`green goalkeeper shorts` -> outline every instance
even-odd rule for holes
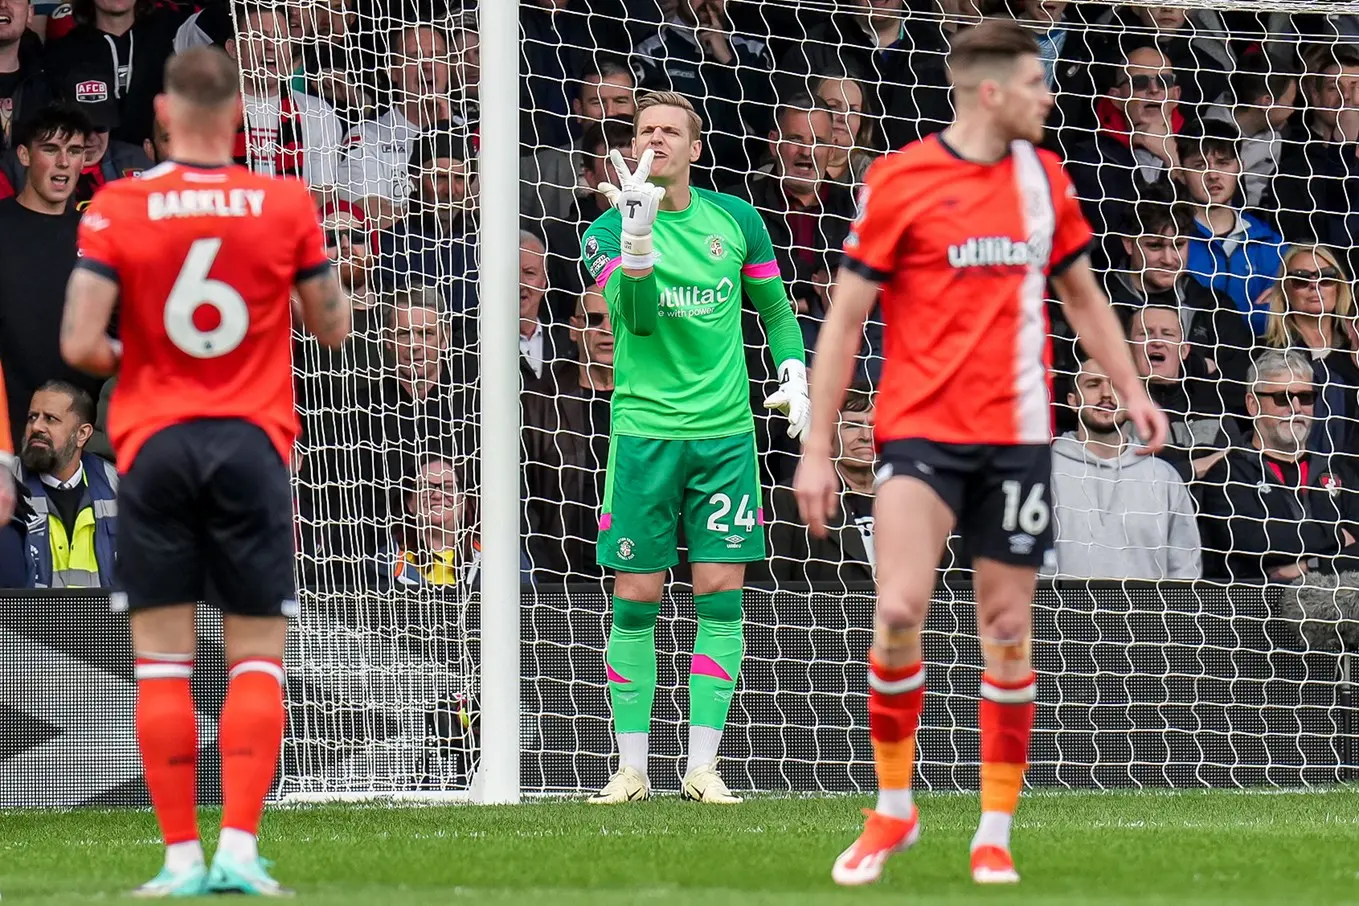
[[[690,562],[754,562],[766,558],[761,497],[754,434],[750,432],[725,437],[693,440],[669,440],[617,435],[611,441],[597,547],[597,563],[623,572],[646,573],[662,571],[678,564],[678,529],[682,522]]]

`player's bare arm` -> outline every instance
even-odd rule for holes
[[[1147,455],[1161,450],[1168,438],[1169,428],[1165,414],[1152,402],[1136,371],[1121,327],[1091,269],[1088,257],[1081,256],[1059,275],[1053,277],[1052,282],[1066,309],[1066,315],[1085,349],[1105,370],[1145,445],[1138,451]]]
[[[330,348],[338,348],[345,341],[351,328],[352,316],[349,300],[333,271],[328,269],[322,273],[299,282],[294,288],[300,304],[303,325],[321,344]]]
[[[826,524],[839,505],[840,482],[831,461],[831,441],[835,427],[834,423],[849,385],[864,323],[878,296],[880,284],[846,268],[840,268],[833,294],[833,301],[819,335],[811,384],[811,423],[803,448],[803,455],[795,477],[795,489],[802,518],[815,537],[826,537]]]
[[[99,377],[107,377],[116,372],[121,358],[121,349],[117,342],[108,336],[107,331],[119,293],[118,283],[108,277],[78,266],[72,273],[68,283],[60,337],[60,348],[64,360],[74,368]]]

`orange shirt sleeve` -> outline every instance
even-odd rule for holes
[[[119,283],[120,260],[115,237],[119,232],[116,205],[112,198],[114,193],[104,191],[97,194],[82,216],[78,231],[76,267],[91,271]]]
[[[1093,238],[1093,231],[1082,210],[1073,185],[1058,159],[1044,155],[1044,160],[1052,190],[1055,221],[1049,271],[1050,275],[1058,275],[1087,252]]]
[[[860,193],[858,214],[844,243],[843,266],[874,282],[887,283],[896,270],[902,241],[912,218],[911,207],[893,184],[900,186],[903,182],[895,155],[878,159],[870,168]]]
[[[299,201],[296,215],[299,226],[299,234],[296,247],[295,274],[294,282],[301,282],[329,271],[331,263],[326,251],[324,235],[318,217],[318,213],[309,193],[301,183],[297,183]]]

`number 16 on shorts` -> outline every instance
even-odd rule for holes
[[[657,572],[677,565],[681,524],[690,562],[755,562],[766,558],[762,506],[753,433],[725,437],[693,440],[668,440],[615,435],[611,444],[596,559],[602,565],[626,572]]]

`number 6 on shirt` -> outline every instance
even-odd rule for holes
[[[249,324],[249,311],[245,299],[229,284],[207,277],[222,244],[221,238],[201,238],[192,243],[166,302],[164,313],[164,325],[168,336],[179,349],[196,358],[212,358],[224,355],[237,348],[246,336]],[[201,329],[195,322],[195,316],[204,305],[216,312],[217,326],[207,330]]]

